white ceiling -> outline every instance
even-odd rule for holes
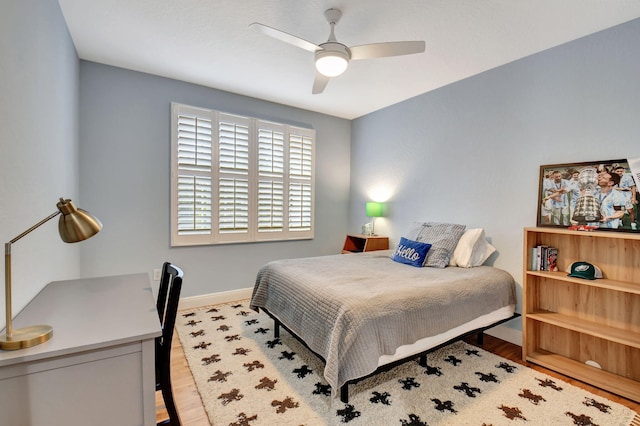
[[[352,119],[498,66],[627,21],[640,17],[640,0],[286,0],[58,0],[80,59],[87,60],[180,80],[345,118]],[[336,39],[348,46],[388,41],[425,40],[427,48],[423,54],[351,62],[345,74],[331,80],[322,95],[311,95],[314,72],[312,53],[255,32],[248,27],[252,22],[259,22],[319,44],[327,40],[330,30],[322,12],[331,7],[342,9],[343,15],[336,28]]]

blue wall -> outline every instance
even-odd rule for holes
[[[22,0],[18,1],[2,1],[0,7],[0,241],[7,242],[55,211],[59,197],[71,198],[80,206],[78,179],[78,125],[79,61],[57,1]],[[58,234],[56,219],[16,242],[12,247],[13,314],[17,314],[49,281],[79,277],[79,251],[82,244],[91,244],[94,240],[72,245],[63,243]],[[2,295],[0,310],[0,330],[5,324],[4,299]],[[4,261],[0,266],[0,274],[4,275]]]
[[[364,202],[371,197],[370,192],[384,188],[389,194],[389,217],[375,221],[378,232],[388,234],[397,242],[413,220],[428,220],[461,223],[471,227],[482,227],[499,252],[491,260],[521,282],[523,227],[536,226],[539,165],[640,157],[640,23],[639,19],[528,57],[354,120],[352,129],[351,196],[350,230],[356,230],[364,220]]]
[[[80,131],[81,191],[83,200],[92,207],[104,223],[100,243],[82,248],[82,273],[87,276],[145,271],[150,272],[168,259],[185,269],[185,284],[182,291],[184,297],[252,287],[259,267],[273,259],[339,253],[347,229],[348,213],[351,122],[346,120],[165,78],[85,61],[80,62]],[[316,189],[315,240],[170,248],[170,102],[176,102],[238,114],[303,125],[316,129]]]

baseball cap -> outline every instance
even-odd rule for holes
[[[568,276],[585,279],[594,280],[599,278],[603,278],[601,270],[596,266],[590,263],[581,261],[579,262],[574,262],[570,267]]]

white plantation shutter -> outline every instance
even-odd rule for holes
[[[299,134],[291,133],[289,141],[290,158],[289,165],[290,184],[289,187],[289,230],[298,232],[311,230],[312,222],[312,205],[313,200],[312,193],[313,148],[312,137]]]
[[[258,184],[258,232],[278,232],[284,230],[284,190],[282,182],[265,180],[260,180]]]
[[[235,120],[247,121],[247,123],[232,122],[232,116],[221,116],[219,126],[219,168],[221,172],[239,173],[248,174],[249,166],[249,125],[248,120],[242,120],[239,116]]]
[[[177,233],[184,236],[210,233],[212,223],[211,188],[212,146],[211,120],[197,111],[189,111],[189,114],[179,114],[175,117],[176,121],[177,153]]]
[[[295,134],[291,134],[289,143],[290,149],[290,173],[292,177],[309,180],[311,179],[312,173],[313,143],[312,137]]]
[[[173,103],[172,108],[172,225],[171,241],[173,246],[313,238],[314,147],[315,131]]]
[[[307,231],[311,229],[312,217],[311,211],[312,203],[312,193],[310,184],[291,183],[289,187],[289,229],[292,231]]]
[[[218,205],[219,212],[218,229],[219,233],[248,234],[249,227],[250,192],[249,173],[250,169],[249,164],[250,157],[249,148],[249,131],[250,121],[246,118],[220,114],[218,129],[218,141],[219,159],[218,164],[219,182]]]
[[[183,175],[178,175],[178,233],[185,235],[196,233],[208,233],[211,229],[211,178]]]
[[[220,178],[219,183],[219,232],[226,233],[248,232],[249,226],[249,183],[248,179],[232,178],[233,179]]]
[[[258,169],[260,174],[265,176],[270,175],[282,178],[284,171],[285,162],[284,141],[284,136],[283,132],[267,128],[265,123],[260,123],[261,125],[258,130]]]
[[[275,232],[284,232],[284,186],[285,146],[284,133],[281,127],[271,123],[258,122],[258,164],[257,168],[258,176],[258,233],[269,232],[271,238]]]

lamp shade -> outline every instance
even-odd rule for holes
[[[383,217],[383,203],[377,202],[366,202],[366,216],[369,217]]]
[[[340,56],[336,56],[332,53],[328,53],[325,55],[319,56],[316,60],[316,68],[320,74],[329,77],[335,77],[341,75],[347,69],[348,63],[345,58]]]
[[[321,45],[322,49],[315,52],[315,65],[318,72],[327,77],[335,77],[340,75],[346,71],[350,57],[350,53],[344,45],[334,42],[328,42]]]
[[[57,205],[59,210],[62,214],[60,217],[58,226],[61,239],[67,243],[73,243],[82,241],[87,239],[98,233],[102,228],[101,222],[95,217],[86,211],[76,207],[71,200],[61,198]]]

